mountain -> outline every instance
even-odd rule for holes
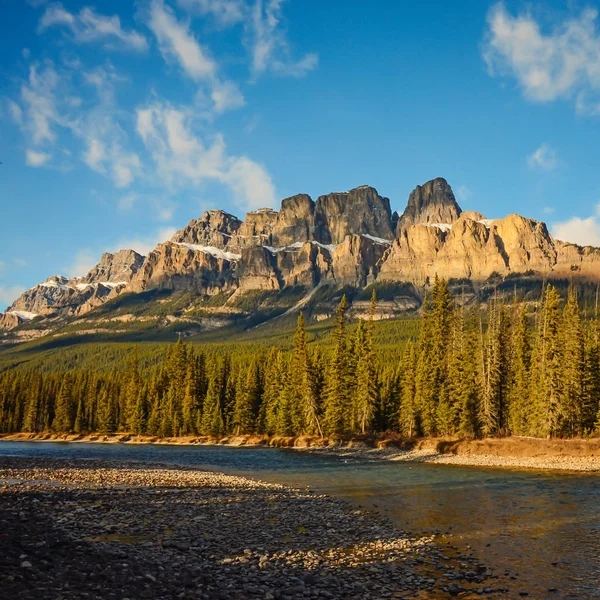
[[[208,210],[144,257],[130,249],[103,255],[98,265],[82,278],[52,277],[25,292],[0,317],[0,327],[25,339],[45,334],[70,323],[72,327],[99,323],[145,321],[168,326],[178,321],[194,330],[221,327],[237,319],[259,322],[309,306],[314,319],[328,318],[332,313],[332,292],[346,286],[359,291],[372,284],[389,290],[380,305],[381,319],[419,307],[422,291],[436,276],[468,283],[474,288],[511,277],[600,281],[600,250],[556,241],[543,223],[517,215],[491,220],[476,212],[462,212],[448,183],[440,177],[415,188],[402,215],[391,212],[390,201],[370,185],[325,195],[314,200],[302,193],[282,200],[279,212],[268,207],[247,213],[243,221],[223,210]],[[362,310],[359,297],[354,309]]]

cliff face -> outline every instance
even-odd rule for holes
[[[534,271],[550,278],[561,278],[573,273],[589,276],[600,275],[600,250],[590,248],[584,249],[554,240],[544,224],[518,215],[510,215],[503,219],[493,220],[476,220],[470,217],[482,216],[464,214],[450,226],[418,224],[403,230],[381,261],[378,278],[382,280],[407,281],[422,285],[437,275],[441,277],[482,281],[494,274],[505,275]]]
[[[38,316],[47,317],[81,315],[117,296],[131,281],[144,262],[144,257],[132,250],[123,250],[116,253],[104,253],[99,263],[86,275],[80,278],[69,278],[59,275],[53,276],[23,293],[0,317],[0,327],[8,328],[22,322],[30,320]]]
[[[83,282],[92,284],[103,282],[108,282],[129,283],[142,265],[144,260],[143,256],[132,250],[121,250],[116,253],[104,253],[101,258],[100,262],[82,279]]]
[[[327,194],[318,198],[315,207],[315,240],[325,244],[341,244],[345,239],[347,235],[357,235],[366,234],[391,240],[395,237],[392,227],[392,217],[389,199],[381,197],[374,188],[367,186],[362,186],[348,192]]]
[[[461,209],[456,200],[450,186],[444,178],[436,178],[421,186],[417,186],[410,195],[405,211],[398,221],[396,231],[398,236],[412,225],[423,223],[428,224],[450,224],[456,221],[461,213]]]
[[[39,316],[43,318],[82,315],[124,292],[137,293],[153,289],[164,289],[210,295],[222,292],[241,294],[251,290],[277,291],[297,286],[310,290],[324,283],[335,286],[348,285],[362,287],[374,281],[408,282],[421,287],[437,275],[450,279],[486,280],[491,276],[533,271],[549,278],[585,278],[600,281],[600,249],[580,247],[554,240],[544,224],[518,215],[510,215],[503,219],[491,220],[476,212],[462,212],[447,181],[438,178],[416,187],[409,197],[406,209],[401,216],[391,212],[389,199],[379,195],[376,189],[365,185],[347,192],[322,195],[315,202],[305,193],[283,199],[280,210],[262,209],[248,213],[244,221],[221,210],[208,210],[144,257],[131,250],[103,254],[98,264],[83,278],[52,277],[27,291],[0,317],[0,328],[12,328]]]
[[[186,227],[175,234],[171,241],[222,248],[228,244],[231,238],[238,230],[242,224],[238,218],[221,210],[211,210],[204,212],[200,218],[190,221]]]

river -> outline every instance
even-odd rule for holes
[[[460,547],[471,546],[479,558],[496,573],[514,578],[510,597],[518,598],[528,592],[530,598],[600,598],[600,479],[595,475],[489,469],[425,464],[342,459],[290,450],[212,446],[184,446],[30,442],[0,442],[0,455],[120,460],[136,460],[187,465],[242,475],[298,487],[310,486],[313,490],[344,498],[381,512],[403,530],[416,534],[434,532],[442,535],[440,540]]]

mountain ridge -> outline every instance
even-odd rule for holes
[[[77,278],[54,276],[26,291],[0,317],[0,328],[9,331],[33,320],[44,330],[58,326],[63,318],[79,318],[124,294],[139,294],[154,290],[191,294],[200,298],[224,297],[223,304],[230,305],[245,295],[296,290],[301,298],[317,286],[364,288],[373,283],[405,283],[420,288],[426,287],[434,276],[481,283],[493,276],[537,274],[545,278],[579,278],[600,282],[600,250],[589,247],[584,248],[554,239],[543,222],[516,215],[490,220],[475,211],[463,212],[446,180],[438,177],[412,190],[404,214],[392,213],[389,199],[380,195],[374,187],[364,185],[345,192],[336,192],[320,196],[315,201],[304,193],[283,199],[279,212],[268,207],[248,212],[244,220],[219,209],[208,210],[175,233],[171,239],[160,243],[145,257],[132,250],[103,254],[99,263],[85,276]]]

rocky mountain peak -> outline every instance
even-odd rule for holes
[[[210,210],[204,212],[200,218],[191,220],[186,227],[176,232],[171,239],[172,242],[216,247],[221,249],[225,247],[231,238],[238,230],[243,223],[238,218],[222,210]]]
[[[442,224],[453,223],[460,217],[462,211],[456,200],[450,185],[442,178],[436,178],[426,183],[422,186],[417,186],[409,196],[407,207],[398,221],[396,232],[398,235],[412,225],[423,223],[428,224],[438,223]]]
[[[126,283],[130,282],[135,274],[143,264],[144,256],[131,249],[124,249],[114,253],[104,253],[100,261],[81,281],[87,283],[111,282],[116,283]]]
[[[337,244],[342,243],[347,235],[369,235],[392,240],[394,236],[389,198],[380,196],[375,188],[364,185],[345,192],[338,192],[319,197],[316,202],[315,211],[315,239],[324,244]]]

